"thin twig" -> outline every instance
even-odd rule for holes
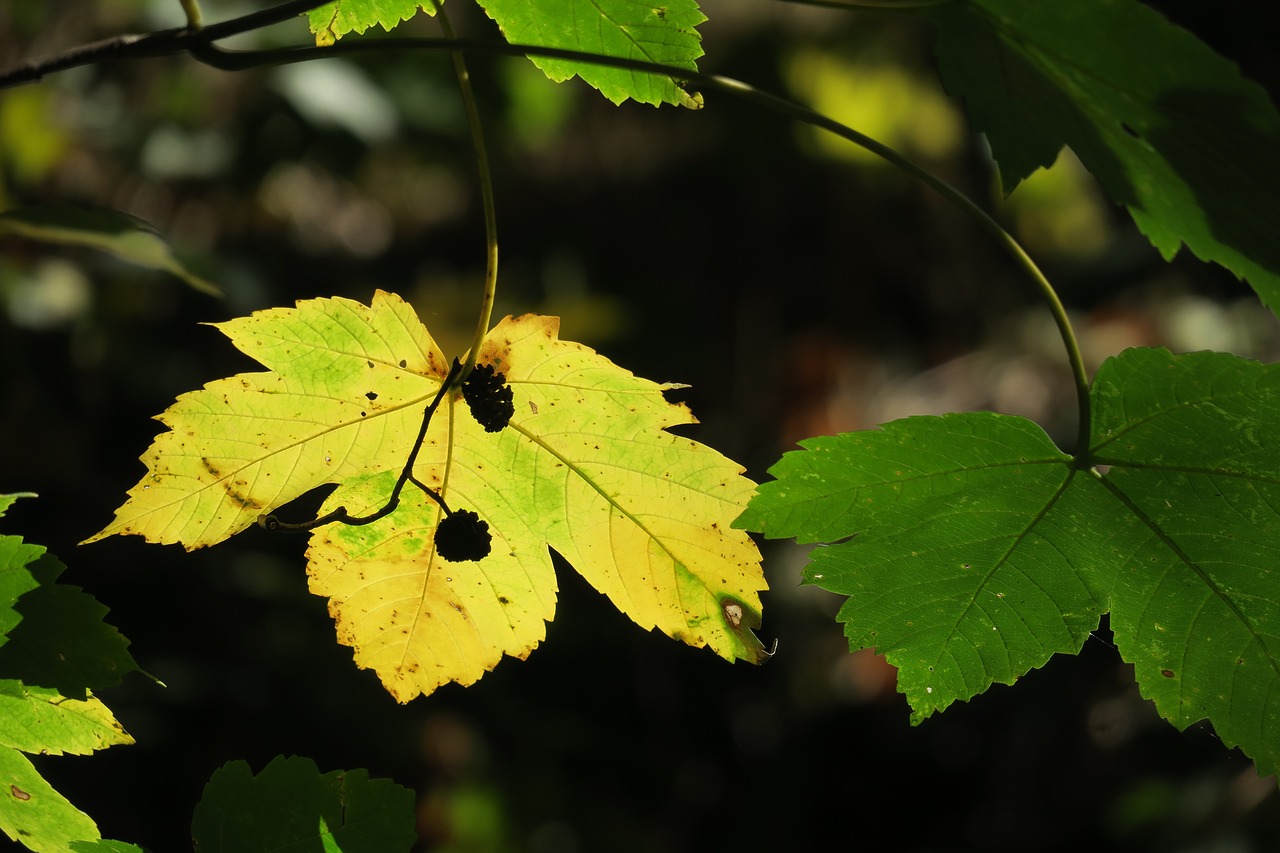
[[[259,518],[258,525],[269,531],[307,531],[328,523],[341,523],[354,526],[370,524],[392,513],[398,506],[401,492],[407,483],[412,482],[439,504],[446,515],[452,514],[442,496],[413,476],[413,470],[433,416],[445,396],[454,385],[460,374],[463,362],[455,359],[436,396],[425,409],[419,431],[400,475],[386,504],[374,512],[364,516],[351,516],[343,505],[324,515],[306,522],[290,523],[282,521],[273,513]]]
[[[472,344],[458,381],[465,381],[474,366],[490,324],[495,301],[499,259],[496,208],[490,163],[477,103],[471,83],[463,52],[450,51],[475,153],[484,220],[486,244],[486,265],[482,300]],[[455,34],[443,8],[441,0],[433,0],[442,31],[449,40],[455,39]]]

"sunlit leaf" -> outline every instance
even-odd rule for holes
[[[19,841],[29,849],[38,853],[64,853],[73,841],[98,839],[100,834],[93,820],[77,809],[43,779],[27,757],[16,749],[0,746],[0,829],[11,839]]]
[[[852,648],[878,648],[899,670],[899,683],[918,720],[998,683],[1010,683],[1057,652],[1076,652],[1107,610],[1121,655],[1133,665],[1141,690],[1180,729],[1206,717],[1226,744],[1241,746],[1269,774],[1280,762],[1280,585],[1280,447],[1271,438],[1280,415],[1280,368],[1211,352],[1176,357],[1163,350],[1131,350],[1103,364],[1091,390],[1095,409],[1090,453],[1082,462],[1058,451],[1038,427],[1022,419],[983,413],[899,420],[878,431],[812,439],[782,458],[738,524],[770,536],[833,544],[815,549],[804,580],[850,597],[839,612]]]
[[[313,531],[308,554],[312,591],[329,597],[340,640],[355,647],[357,664],[374,669],[401,702],[449,681],[472,683],[506,654],[524,658],[543,637],[554,612],[556,586],[549,545],[637,623],[733,659],[760,660],[766,655],[751,629],[759,625],[759,591],[765,587],[756,547],[731,525],[754,489],[733,461],[665,428],[694,421],[686,408],[663,399],[664,386],[636,377],[579,344],[558,340],[556,319],[528,315],[502,321],[488,334],[476,360],[501,372],[514,395],[514,414],[505,428],[490,433],[479,424],[454,390],[432,419],[412,474],[456,510],[475,512],[492,534],[491,552],[478,561],[450,562],[437,553],[435,532],[443,510],[424,491],[409,484],[394,512],[368,525],[329,524]],[[109,525],[92,539],[124,532],[195,548],[219,542],[316,486],[338,484],[320,511],[365,515],[385,505],[418,434],[424,408],[439,394],[449,363],[406,302],[379,291],[371,308],[345,299],[311,300],[220,325],[237,346],[271,370],[216,381],[183,396],[160,418],[168,427],[143,458],[149,470]]]
[[[413,17],[421,10],[434,16],[436,7],[432,0],[336,0],[311,10],[307,13],[311,32],[315,35],[317,45],[329,45],[351,31],[361,35],[376,24],[389,31],[400,23]]]
[[[81,699],[67,698],[54,689],[26,685],[14,679],[0,679],[0,745],[35,754],[86,754],[114,745],[131,744],[133,740],[101,701],[91,695]]]
[[[1222,265],[1250,283],[1273,310],[1280,309],[1280,240],[1276,240],[1280,171],[1272,166],[1280,143],[1280,115],[1259,86],[1244,79],[1235,66],[1137,0],[1075,0],[1066,4],[1031,0],[965,0],[928,6],[923,12],[936,24],[939,67],[947,90],[963,98],[975,127],[987,135],[1007,192],[1037,168],[1051,164],[1063,144],[1069,145],[1115,201],[1126,206],[1142,231],[1167,259],[1185,243],[1196,256]]]
[[[513,43],[570,49],[616,57],[634,59],[694,70],[696,60],[702,55],[701,38],[695,28],[706,20],[694,0],[667,0],[661,3],[648,3],[635,0],[480,0],[480,4],[498,24],[508,41]],[[695,108],[701,106],[701,98],[689,93],[669,77],[613,68],[591,63],[534,57],[533,61],[552,80],[563,81],[577,75],[616,104],[629,98],[647,104],[676,104]]]

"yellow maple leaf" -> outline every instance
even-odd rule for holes
[[[415,480],[438,493],[451,509],[475,511],[492,532],[492,551],[479,561],[449,562],[436,553],[434,532],[444,510],[432,497],[410,484],[394,511],[367,525],[329,524],[313,529],[307,553],[311,591],[329,598],[340,641],[354,647],[357,665],[375,670],[389,691],[402,703],[452,680],[470,685],[507,654],[523,658],[542,640],[555,608],[556,586],[549,545],[635,622],[733,660],[761,661],[767,654],[751,630],[759,625],[763,579],[758,551],[745,533],[730,527],[755,490],[740,466],[711,449],[664,428],[695,421],[685,405],[666,402],[659,384],[637,377],[580,344],[559,340],[556,318],[527,315],[503,320],[487,335],[476,359],[503,374],[514,395],[515,412],[504,429],[486,433],[454,390],[446,395],[435,412],[412,471]],[[395,295],[378,291],[370,307],[347,299],[314,299],[218,325],[236,345],[271,371],[236,375],[183,395],[158,419],[169,427],[142,457],[149,470],[109,525],[88,541],[126,532],[193,549],[221,541],[318,485],[337,484],[320,514],[342,507],[356,517],[384,507],[412,450],[424,413],[449,374],[448,361],[410,307]]]

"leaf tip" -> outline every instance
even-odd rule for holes
[[[766,649],[754,632],[761,626],[762,618],[759,609],[752,607],[734,596],[724,595],[718,599],[724,623],[730,634],[736,641],[730,651],[732,661],[743,660],[758,665],[769,659],[772,653]]]

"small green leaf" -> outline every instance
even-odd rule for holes
[[[668,0],[652,3],[633,0],[480,0],[480,5],[495,20],[510,43],[561,48],[658,63],[694,71],[697,59],[702,55],[701,38],[695,28],[706,20],[694,0]],[[696,108],[701,106],[700,96],[689,94],[669,77],[613,68],[590,63],[532,57],[534,64],[557,83],[577,75],[617,105],[629,98],[650,105],[666,103]]]
[[[313,760],[297,757],[276,757],[256,778],[244,761],[229,762],[213,774],[195,811],[192,832],[197,853],[301,853],[320,849],[348,853],[384,853],[409,850],[417,839],[414,824],[414,798],[412,792],[387,780],[370,780],[366,770],[334,771],[321,775]]]
[[[371,26],[378,25],[389,31],[403,21],[413,17],[421,10],[430,15],[435,15],[435,4],[430,0],[334,0],[307,13],[311,32],[315,35],[317,45],[323,46],[332,44],[348,32],[365,33]]]
[[[37,853],[62,853],[70,848],[73,842],[97,840],[100,834],[94,822],[53,789],[39,774],[25,755],[12,748],[0,747],[0,831]]]
[[[0,213],[0,235],[13,234],[41,242],[93,248],[106,252],[122,260],[153,269],[169,272],[197,290],[215,296],[223,295],[218,287],[190,271],[173,255],[169,245],[162,235],[146,222],[118,211],[75,207],[42,207],[10,210]]]
[[[803,441],[804,450],[786,454],[736,524],[771,536],[836,543],[815,550],[804,579],[850,597],[839,612],[852,648],[878,647],[899,670],[899,682],[917,721],[957,699],[969,699],[995,682],[1008,683],[1059,651],[1076,651],[1107,609],[1118,649],[1161,714],[1181,729],[1207,717],[1225,744],[1242,748],[1266,775],[1280,767],[1280,619],[1280,445],[1273,440],[1280,417],[1280,368],[1213,352],[1176,356],[1163,350],[1135,349],[1104,362],[1090,391],[1094,409],[1090,452],[1085,464],[1059,452],[1031,422],[987,413],[898,420],[877,431]]]
[[[1167,260],[1185,243],[1198,258],[1218,263],[1247,280],[1273,310],[1280,309],[1280,240],[1276,240],[1276,199],[1280,197],[1280,171],[1272,165],[1280,145],[1280,116],[1261,88],[1243,78],[1235,66],[1137,0],[1075,0],[1066,4],[1034,0],[967,0],[930,6],[924,13],[936,25],[939,68],[948,91],[963,98],[975,127],[987,135],[1007,193],[1037,168],[1051,164],[1063,144],[1069,145],[1115,201],[1127,207],[1138,226]]]

